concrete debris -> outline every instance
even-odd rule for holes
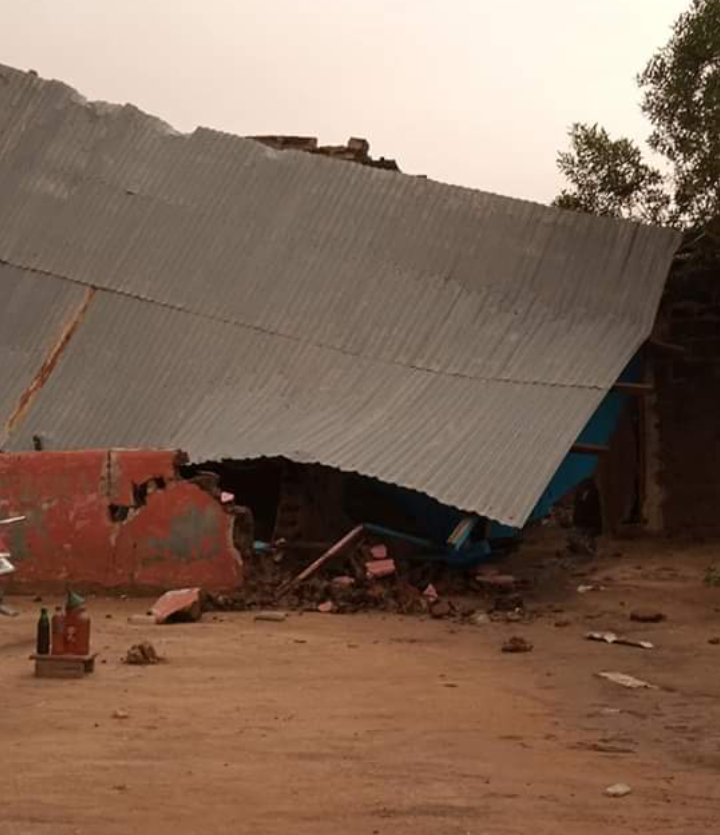
[[[423,598],[424,598],[431,603],[433,603],[439,599],[439,595],[434,585],[432,584],[428,584],[422,593]]]
[[[122,720],[128,719],[130,717],[130,713],[126,710],[122,709],[115,709],[112,714],[112,718]]]
[[[174,621],[199,621],[202,615],[201,588],[187,588],[168,591],[159,598],[152,607],[150,611],[158,624]]]
[[[629,618],[633,621],[643,623],[658,623],[666,620],[666,615],[662,612],[651,610],[635,610],[630,613]]]
[[[618,783],[610,786],[605,789],[604,794],[609,797],[616,798],[621,798],[628,795],[633,791],[629,785],[622,783]]]
[[[287,612],[281,611],[259,611],[254,618],[256,621],[279,622],[284,622],[287,618]]]
[[[146,640],[131,646],[122,660],[125,663],[131,665],[156,665],[166,660],[158,654],[152,644]]]
[[[505,653],[523,653],[533,651],[533,644],[523,637],[517,636],[512,636],[503,643],[501,650]]]
[[[377,579],[389,576],[395,573],[396,568],[394,559],[375,559],[365,563],[366,572],[369,578],[377,578]]]
[[[599,677],[605,679],[629,689],[660,689],[656,686],[645,681],[621,672],[610,672],[605,671],[595,674]]]
[[[321,603],[317,605],[317,611],[321,613],[333,613],[336,611],[336,607],[333,601],[329,600]]]
[[[430,613],[432,618],[436,619],[440,619],[448,617],[452,615],[454,611],[454,609],[451,603],[445,600],[437,600],[430,604]]]
[[[594,631],[586,633],[585,638],[588,640],[604,642],[610,644],[616,644],[645,649],[653,649],[655,645],[648,641],[633,640],[621,637],[613,632],[597,632]]]
[[[470,615],[467,622],[472,625],[477,626],[483,626],[489,624],[491,620],[489,616],[486,612],[477,612]]]
[[[560,619],[556,621],[555,620],[554,626],[558,628],[562,628],[567,627],[571,625],[571,621],[569,619],[565,618],[566,619]]]
[[[600,585],[594,584],[582,584],[577,587],[577,592],[581,594],[586,594],[590,592],[597,591],[603,591],[604,587]]]

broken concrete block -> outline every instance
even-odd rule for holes
[[[422,593],[422,596],[432,604],[439,599],[439,595],[436,589],[433,584],[428,584]]]
[[[166,623],[171,618],[194,621],[198,621],[202,617],[201,594],[201,588],[187,588],[168,591],[153,604],[150,611],[158,624]]]
[[[394,559],[375,559],[364,563],[368,578],[372,578],[377,579],[388,576],[395,573],[396,568]]]

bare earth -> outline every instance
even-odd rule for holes
[[[9,835],[252,833],[485,834],[581,835],[618,833],[716,833],[720,831],[720,647],[707,642],[720,634],[720,589],[702,586],[704,568],[720,559],[717,545],[682,546],[647,542],[607,544],[604,557],[567,572],[541,564],[546,553],[526,550],[513,561],[536,579],[525,604],[542,614],[532,623],[473,626],[418,618],[375,615],[293,615],[284,623],[255,622],[251,614],[207,614],[200,624],[141,627],[127,623],[127,616],[145,610],[147,601],[92,600],[94,647],[103,659],[94,674],[80,681],[37,680],[29,662],[38,605],[26,598],[8,601],[22,611],[17,620],[0,619],[0,834]],[[157,667],[128,667],[118,660],[130,644],[148,637],[169,662]],[[585,641],[583,633],[607,628],[656,643],[649,651]],[[600,670],[622,671],[652,682],[660,689],[631,691],[594,676]],[[642,607],[662,610],[669,619],[657,625],[630,622],[628,611]],[[498,651],[510,635],[524,636],[536,646],[532,653],[511,655]],[[606,787],[619,781],[631,785],[633,794],[619,800],[603,796]],[[580,595],[576,585],[596,580],[605,589]],[[112,718],[115,710],[127,711],[127,718]]]

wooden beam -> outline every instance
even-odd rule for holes
[[[613,387],[613,390],[623,394],[636,395],[646,395],[654,393],[654,388],[651,384],[643,383],[617,382]]]
[[[571,447],[570,452],[574,454],[593,455],[600,455],[609,452],[609,446],[578,443]]]
[[[683,355],[688,353],[687,349],[682,346],[665,342],[655,338],[651,338],[647,340],[646,345],[650,348],[660,352],[670,353],[678,355]]]

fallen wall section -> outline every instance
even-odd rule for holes
[[[17,569],[9,588],[19,592],[62,591],[69,584],[81,590],[123,590],[147,593],[181,586],[198,586],[214,591],[235,589],[242,581],[242,559],[232,543],[234,518],[212,494],[178,475],[179,454],[174,451],[94,450],[85,451],[0,454],[0,516],[25,515],[28,521],[12,527],[9,546]]]

